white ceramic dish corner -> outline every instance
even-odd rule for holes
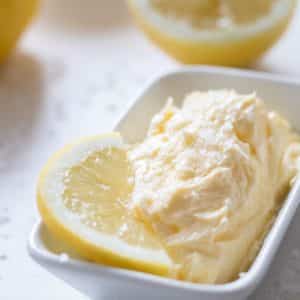
[[[241,278],[231,283],[220,285],[206,285],[187,283],[133,271],[107,267],[73,259],[62,261],[59,256],[49,251],[43,242],[44,227],[40,222],[33,228],[28,244],[29,252],[32,258],[56,276],[62,279],[81,292],[93,299],[149,299],[222,300],[242,300],[248,297],[263,279],[298,206],[300,197],[300,185],[299,180],[290,192],[256,259],[247,273]],[[230,69],[205,67],[188,68],[166,74],[153,81],[143,90],[113,129],[119,131],[130,142],[135,142],[143,138],[151,118],[163,105],[167,97],[172,96],[178,104],[186,93],[193,90],[203,90],[225,88],[233,88],[241,92],[248,92],[256,91],[260,97],[264,99],[269,106],[279,111],[288,118],[296,129],[300,131],[300,81],[291,80],[260,73]]]

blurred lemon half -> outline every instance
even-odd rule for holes
[[[190,0],[127,0],[131,11],[141,28],[160,48],[179,61],[188,64],[208,64],[234,66],[245,66],[260,56],[277,41],[287,27],[296,6],[296,0]]]
[[[66,248],[75,249],[77,254],[81,257],[91,261],[163,275],[167,275],[170,264],[170,260],[154,234],[140,221],[132,214],[128,206],[134,182],[131,166],[127,158],[127,151],[119,134],[112,133],[83,140],[64,148],[52,157],[41,173],[38,184],[37,193],[38,207],[43,220],[49,231],[60,240],[64,241]]]
[[[37,9],[38,4],[38,0],[0,0],[0,63],[3,62],[15,47],[18,40],[21,35],[32,18]]]

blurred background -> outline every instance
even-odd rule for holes
[[[156,42],[152,42],[135,26],[125,1],[119,0],[44,0],[39,3],[32,0],[0,1],[0,184],[1,195],[0,206],[0,300],[37,299],[49,300],[58,299],[85,299],[81,295],[46,272],[30,260],[26,251],[26,242],[31,229],[37,217],[35,206],[35,184],[39,170],[52,152],[60,147],[66,142],[79,136],[96,134],[102,131],[108,130],[136,93],[150,79],[159,74],[183,66],[182,61],[186,62],[184,58],[174,59],[177,54],[161,40],[151,37]],[[293,224],[271,270],[271,275],[251,299],[300,300],[300,242],[297,231],[297,225]],[[237,65],[251,69],[273,73],[281,76],[300,79],[300,10],[298,6],[287,30],[277,44],[261,58],[241,61],[226,60],[226,55],[220,64]],[[213,57],[208,55],[207,62],[218,63],[218,53]],[[185,57],[194,57],[185,46]],[[168,32],[168,28],[158,28],[163,33]],[[256,45],[267,40],[263,38],[256,41]],[[278,37],[273,34],[271,44]],[[194,60],[188,63],[197,63],[197,54]],[[295,219],[300,218],[300,211]]]

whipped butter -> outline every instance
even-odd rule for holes
[[[295,178],[299,164],[300,147],[299,138],[292,130],[288,122],[276,112],[268,110],[262,101],[255,94],[241,95],[229,90],[194,92],[185,98],[181,108],[175,106],[170,99],[163,109],[152,119],[147,136],[143,142],[131,148],[129,158],[133,166],[135,181],[132,199],[132,208],[138,217],[152,228],[159,237],[175,264],[169,275],[182,280],[203,283],[225,283],[237,278],[239,273],[245,271],[255,256],[265,233],[291,183]]]

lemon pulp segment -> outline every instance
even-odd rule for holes
[[[82,223],[97,231],[116,236],[130,244],[143,247],[158,248],[159,246],[156,240],[148,233],[143,224],[133,218],[128,207],[128,203],[133,186],[133,174],[125,151],[115,148],[110,148],[97,152],[93,153],[83,161],[66,172],[64,179],[65,189],[63,195],[63,200],[65,207],[80,217]]]
[[[198,1],[164,0],[151,0],[151,5],[161,14],[170,18],[184,21],[196,28],[203,29],[207,29],[224,28],[236,25],[241,25],[253,22],[262,17],[270,13],[272,7],[277,0],[263,0],[265,1],[257,0],[248,1],[232,0],[202,0]]]

